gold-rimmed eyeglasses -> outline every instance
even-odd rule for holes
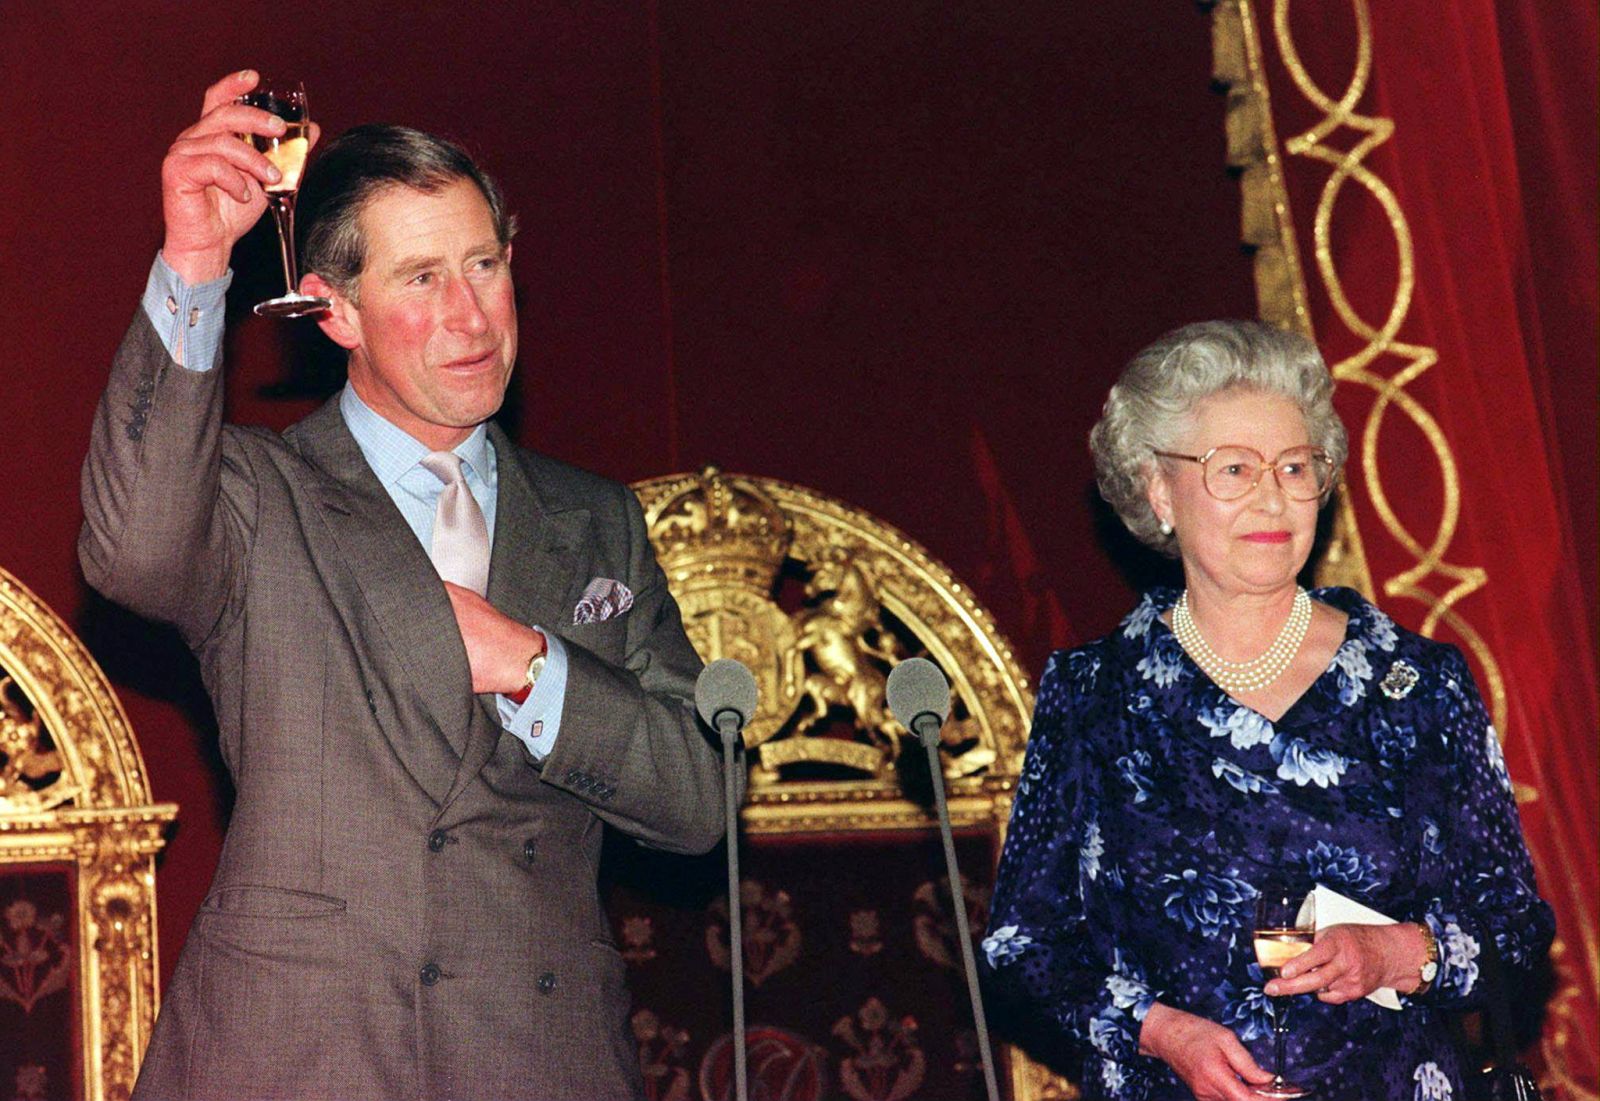
[[[1322,450],[1308,446],[1289,448],[1269,462],[1259,451],[1239,445],[1224,445],[1211,449],[1201,456],[1155,450],[1157,456],[1198,463],[1202,468],[1204,488],[1216,499],[1224,501],[1238,500],[1256,489],[1268,469],[1272,471],[1277,484],[1288,498],[1300,501],[1315,501],[1328,493],[1333,484],[1334,463]]]

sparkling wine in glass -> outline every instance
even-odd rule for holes
[[[1266,981],[1277,978],[1284,964],[1308,950],[1314,941],[1315,920],[1312,900],[1303,893],[1280,884],[1268,884],[1257,898],[1254,946],[1258,964]],[[1311,1096],[1313,1089],[1287,1081],[1283,1073],[1287,1024],[1285,1016],[1289,1000],[1287,996],[1272,997],[1274,1039],[1273,1082],[1252,1088],[1257,1096],[1284,1101]]]
[[[279,136],[248,135],[248,139],[281,173],[280,181],[266,187],[267,198],[275,220],[286,289],[285,295],[256,304],[254,311],[257,315],[286,318],[301,317],[327,310],[332,304],[327,298],[299,293],[294,240],[294,203],[309,150],[311,125],[308,103],[303,82],[276,80],[262,77],[256,89],[239,98],[241,103],[264,110],[284,120],[286,130]]]

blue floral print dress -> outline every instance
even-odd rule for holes
[[[1154,1000],[1226,1025],[1270,1068],[1272,1019],[1252,947],[1254,899],[1269,878],[1323,884],[1401,921],[1426,921],[1440,945],[1440,970],[1432,989],[1393,1012],[1365,999],[1334,1007],[1304,995],[1291,1000],[1286,1066],[1291,1078],[1316,1086],[1320,1101],[1460,1101],[1463,1075],[1441,1012],[1479,1001],[1479,947],[1492,935],[1512,979],[1534,966],[1552,942],[1553,913],[1538,896],[1498,741],[1462,655],[1454,648],[1407,632],[1352,590],[1330,587],[1312,596],[1350,616],[1345,639],[1323,676],[1275,723],[1235,701],[1201,673],[1159,617],[1176,602],[1176,590],[1151,591],[1112,636],[1052,656],[1043,677],[985,938],[986,984],[1001,1010],[1056,1063],[1062,1046],[1080,1059],[1084,1097],[1164,1101],[1192,1096],[1164,1062],[1137,1052],[1142,1019]]]

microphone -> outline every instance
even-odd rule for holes
[[[740,743],[742,730],[754,716],[758,705],[758,686],[748,667],[736,660],[721,657],[705,666],[695,684],[695,707],[702,720],[719,734],[724,747],[725,829],[727,841],[728,904],[734,1027],[733,1032],[733,1075],[737,1101],[748,1101],[741,896],[738,851],[737,783],[735,746]]]
[[[933,663],[923,658],[911,658],[896,665],[888,676],[886,695],[891,712],[926,746],[937,746],[940,731],[950,712],[950,693],[947,679]]]
[[[745,665],[734,659],[720,658],[705,666],[697,680],[695,690],[695,706],[702,719],[720,735],[725,746],[731,746],[754,715],[758,701],[758,689],[754,676]]]
[[[950,713],[950,692],[948,680],[935,664],[922,658],[910,658],[891,669],[886,688],[887,701],[894,716],[920,740],[926,752],[946,860],[952,906],[978,1039],[988,1101],[998,1101],[999,1091],[989,1035],[980,993],[970,931],[955,850],[942,769],[938,751],[940,732]]]

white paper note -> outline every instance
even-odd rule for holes
[[[1306,916],[1306,907],[1314,907],[1316,932],[1319,936],[1327,927],[1342,924],[1384,925],[1395,924],[1396,920],[1318,883],[1308,895],[1300,913],[1302,921]],[[1391,1010],[1401,1010],[1398,993],[1393,988],[1379,987],[1366,996],[1368,1000]]]

